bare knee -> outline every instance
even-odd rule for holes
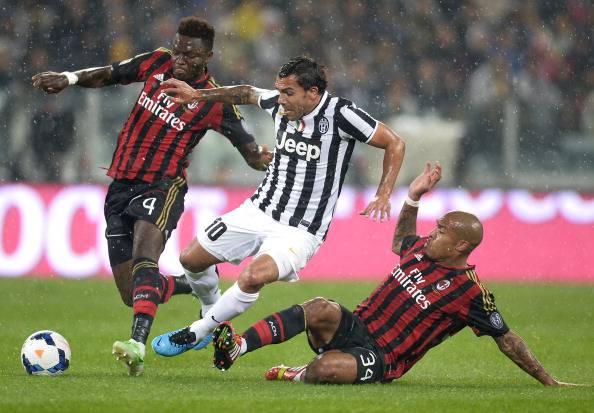
[[[356,379],[356,365],[353,373],[351,363],[345,363],[342,358],[329,357],[331,353],[327,353],[317,357],[307,367],[305,375],[305,382],[313,384],[346,384],[353,383]]]
[[[333,383],[337,376],[338,372],[334,362],[326,361],[321,357],[318,357],[307,367],[306,374],[306,382],[311,383]]]
[[[340,304],[330,301],[322,297],[317,297],[306,302],[302,305],[307,322],[308,328],[315,328],[318,326],[322,326],[335,323],[340,322],[341,314]]]
[[[241,290],[248,293],[254,293],[260,291],[264,286],[266,282],[259,272],[252,268],[253,267],[247,266],[241,273],[238,279],[238,285]]]
[[[158,261],[164,247],[164,241],[163,234],[156,225],[146,221],[138,220],[134,226],[134,233],[132,255],[134,259],[141,258],[147,258]]]
[[[188,247],[181,252],[179,258],[180,263],[184,269],[188,271],[193,273],[197,273],[203,271],[204,269],[200,263],[196,263],[196,261],[192,259],[191,249],[192,248]]]
[[[190,244],[182,251],[179,257],[180,263],[185,270],[194,273],[202,272],[212,265],[219,264],[220,260],[213,256],[202,247],[195,237]]]
[[[274,260],[270,256],[265,254],[258,257],[247,266],[240,274],[238,280],[238,284],[241,290],[247,293],[255,293],[259,291],[267,284],[277,281],[279,277],[278,268]]]

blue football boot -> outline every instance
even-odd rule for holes
[[[168,357],[179,355],[191,349],[199,350],[205,348],[212,340],[212,335],[210,333],[197,343],[195,343],[196,339],[196,334],[190,331],[189,327],[186,328],[162,334],[154,338],[151,344],[153,349],[157,354]]]

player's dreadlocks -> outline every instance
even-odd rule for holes
[[[199,17],[193,16],[189,16],[181,19],[179,25],[177,32],[181,35],[195,38],[199,38],[203,40],[205,46],[210,50],[212,50],[214,41],[215,33],[214,27],[205,20]]]

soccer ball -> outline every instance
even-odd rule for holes
[[[57,375],[63,373],[69,366],[71,355],[70,346],[63,336],[55,332],[47,330],[43,330],[34,333],[27,338],[24,343],[21,350],[21,361],[27,373],[31,375]]]

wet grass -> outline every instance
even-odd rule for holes
[[[0,354],[0,412],[120,412],[302,412],[418,412],[429,411],[452,412],[476,411],[501,412],[594,412],[594,388],[545,388],[523,372],[499,352],[493,340],[487,337],[477,338],[469,331],[464,331],[432,351],[404,377],[390,384],[358,386],[308,386],[297,383],[266,382],[262,375],[267,368],[280,363],[291,365],[304,364],[313,357],[302,334],[289,342],[252,353],[243,358],[230,370],[223,373],[211,367],[211,350],[192,351],[175,358],[161,358],[148,350],[145,376],[136,378],[126,377],[123,367],[115,362],[110,353],[112,341],[128,337],[132,311],[120,303],[113,283],[103,280],[26,279],[0,280],[3,298],[0,304],[1,349]],[[548,370],[561,380],[594,384],[594,286],[537,285],[533,284],[490,284],[506,322],[525,339]],[[303,283],[267,286],[255,307],[235,321],[241,330],[270,313],[319,295],[335,299],[352,308],[372,290],[376,283]],[[26,375],[19,361],[21,343],[30,333],[42,329],[52,329],[64,335],[70,343],[73,355],[70,369],[61,377],[31,377]],[[171,302],[161,307],[152,332],[158,333],[189,324],[197,315],[198,303],[189,297],[174,297]]]

